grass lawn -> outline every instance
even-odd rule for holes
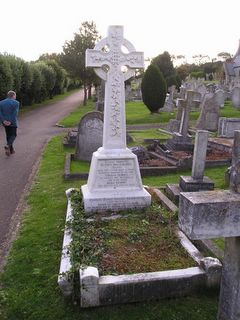
[[[62,137],[54,137],[45,149],[39,170],[28,198],[28,207],[23,215],[21,227],[18,237],[14,244],[4,271],[1,275],[0,298],[0,320],[7,320],[71,320],[77,319],[88,320],[119,320],[124,319],[137,320],[141,319],[152,320],[160,319],[169,320],[216,320],[218,292],[206,290],[190,297],[179,299],[162,300],[158,302],[140,303],[105,307],[87,310],[79,310],[78,306],[72,304],[71,301],[65,303],[57,285],[57,278],[60,260],[67,201],[65,195],[65,190],[71,187],[79,188],[84,181],[73,182],[69,181],[64,181],[62,177],[64,165],[64,150],[62,144]],[[178,180],[177,175],[144,179],[145,184],[163,185],[166,181]],[[217,169],[209,169],[208,176]],[[219,176],[220,172],[212,174]]]
[[[126,121],[127,125],[148,124],[164,124],[168,123],[170,119],[175,119],[176,115],[176,110],[172,113],[165,112],[161,112],[156,114],[151,114],[147,107],[141,102],[126,102]],[[78,125],[79,121],[83,115],[87,112],[93,111],[95,107],[95,103],[92,101],[88,101],[87,105],[85,106],[80,105],[77,109],[69,114],[66,118],[62,119],[59,123],[65,127],[75,127]],[[240,117],[240,111],[233,107],[230,101],[225,101],[225,106],[220,111],[220,117],[230,117],[228,118]],[[190,113],[190,120],[195,121],[199,118],[199,111],[195,111]]]

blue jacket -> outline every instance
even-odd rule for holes
[[[9,126],[16,127],[18,126],[17,115],[18,117],[19,107],[19,103],[18,101],[14,99],[7,98],[5,99],[0,101],[0,122],[2,122],[5,120],[7,120],[11,122],[11,125]]]

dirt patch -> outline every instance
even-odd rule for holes
[[[231,154],[229,152],[217,150],[215,149],[211,149],[213,150],[208,151],[206,156],[206,160],[220,160],[229,159],[231,158]]]
[[[143,160],[140,162],[140,166],[143,167],[161,167],[172,166],[169,162],[164,160],[165,159],[158,159],[160,158],[156,159]]]
[[[175,227],[171,226],[167,223],[153,221],[144,219],[135,220],[131,219],[120,219],[111,224],[111,239],[108,243],[106,252],[104,253],[100,262],[99,267],[103,274],[126,274],[146,272],[151,272],[168,270],[194,266],[195,264],[182,247],[174,231]]]
[[[171,151],[170,155],[176,159],[180,160],[183,159],[188,158],[192,156],[192,153],[191,152],[183,151]]]

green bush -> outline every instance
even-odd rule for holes
[[[56,79],[56,74],[54,70],[51,66],[48,66],[45,62],[39,61],[40,62],[36,62],[36,65],[39,69],[42,76],[41,95],[41,101],[43,101],[48,98],[52,98],[53,94],[53,90],[55,85]]]
[[[22,65],[23,60],[12,55],[5,55],[5,58],[8,62],[10,66],[12,75],[13,77],[13,85],[12,89],[18,93],[21,89],[21,86],[23,74],[23,63]]]
[[[195,72],[191,72],[190,75],[191,77],[196,79],[201,78],[205,78],[205,73],[202,71],[193,71]]]
[[[162,73],[156,65],[151,64],[147,69],[145,73],[144,74],[141,86],[142,96],[144,104],[146,105],[151,112],[151,113],[155,113],[159,111],[158,110],[164,106],[167,90],[166,86],[166,82],[163,77]]]
[[[39,103],[58,94],[61,94],[68,90],[71,83],[73,84],[73,88],[80,86],[80,81],[73,80],[68,76],[67,71],[60,66],[57,61],[51,59],[34,62],[26,62],[22,59],[6,53],[0,55],[0,100],[5,98],[8,91],[13,89],[17,94],[17,98],[22,106],[30,105],[34,103]]]
[[[30,63],[30,68],[32,73],[33,79],[32,84],[28,93],[28,94],[30,105],[33,103],[38,103],[42,101],[41,98],[41,90],[43,81],[43,77],[41,73],[40,69],[37,64],[32,63],[31,65]]]
[[[6,95],[9,90],[13,90],[14,79],[11,71],[11,67],[9,62],[4,55],[0,55],[0,100],[6,98]]]
[[[22,61],[22,71],[21,88],[19,93],[18,91],[18,100],[20,101],[21,105],[31,105],[31,100],[29,96],[29,94],[33,81],[33,72],[28,62]]]
[[[56,75],[55,84],[53,89],[52,92],[53,95],[60,94],[64,92],[64,89],[65,79],[67,76],[67,74],[65,70],[61,67],[60,66],[56,61],[52,59],[53,60],[46,60],[46,64],[51,67],[54,71]]]

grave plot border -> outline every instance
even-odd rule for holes
[[[143,177],[150,176],[157,176],[166,174],[170,173],[174,173],[178,172],[179,169],[175,166],[168,166],[164,167],[140,167],[141,176]],[[74,154],[66,153],[65,157],[64,172],[63,176],[65,180],[80,179],[86,179],[88,178],[88,174],[87,172],[79,173],[71,173],[71,163],[74,159]]]
[[[79,295],[80,307],[85,308],[105,305],[145,301],[190,295],[198,289],[206,287],[214,287],[219,286],[222,266],[219,260],[211,257],[204,257],[188,238],[178,229],[177,233],[183,246],[198,266],[189,268],[182,269],[125,275],[111,276],[113,275],[100,276],[97,268],[90,266],[79,270],[80,282],[80,290]],[[68,248],[71,242],[71,230],[68,229],[67,223],[72,217],[72,210],[70,200],[70,195],[73,188],[66,190],[68,202],[66,217],[66,225],[64,235],[61,260],[58,280],[58,284],[64,297],[70,297],[73,293],[73,281],[70,275],[72,265],[70,259]]]
[[[191,169],[192,164],[192,160],[190,164],[189,160],[189,164],[186,166],[181,167],[172,165],[173,166],[155,167],[141,167],[140,165],[140,172],[142,177],[153,176],[159,176],[171,173],[176,173],[186,169]],[[64,168],[64,172],[63,176],[64,180],[85,179],[83,180],[88,179],[88,173],[86,172],[80,173],[71,173],[71,163],[74,159],[74,154],[66,153],[65,158]],[[207,168],[225,165],[230,165],[232,161],[228,160],[207,160],[206,163],[205,167]]]

